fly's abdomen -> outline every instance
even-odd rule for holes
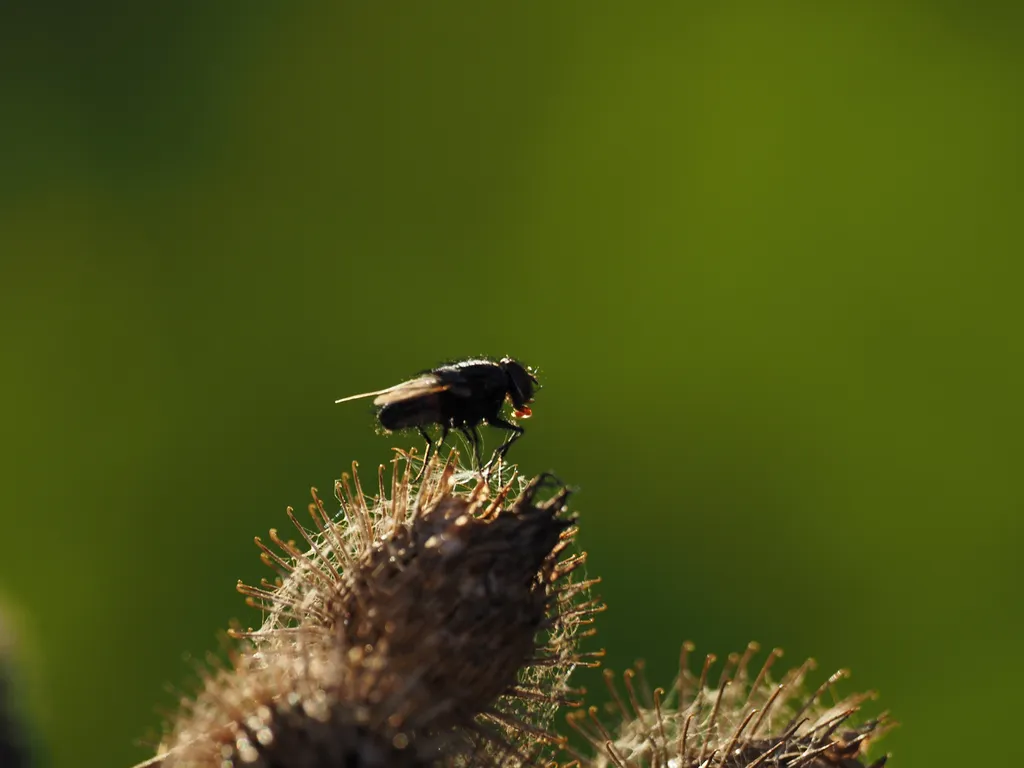
[[[385,429],[393,431],[411,427],[424,426],[439,422],[442,417],[438,395],[428,395],[388,404],[382,407],[378,415],[379,421]]]

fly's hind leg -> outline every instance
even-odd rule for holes
[[[449,433],[449,427],[446,425],[442,425],[442,432],[440,437],[436,443],[432,440],[429,434],[423,426],[418,426],[417,429],[426,441],[427,445],[422,466],[419,472],[412,482],[418,482],[423,476],[431,458],[431,453],[437,453],[447,437]]]

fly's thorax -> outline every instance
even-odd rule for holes
[[[473,396],[465,397],[455,393],[440,393],[441,409],[447,423],[454,427],[465,426],[476,426],[498,413],[501,408],[505,395],[504,389],[491,384],[479,388]]]

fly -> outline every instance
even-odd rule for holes
[[[340,403],[362,398],[374,397],[373,403],[380,407],[376,418],[387,431],[416,427],[427,443],[424,468],[432,451],[438,451],[452,429],[459,429],[472,447],[476,466],[480,467],[481,438],[477,427],[484,423],[506,430],[508,434],[488,465],[503,458],[511,446],[524,432],[524,428],[502,418],[501,409],[506,400],[511,402],[516,417],[527,418],[532,414],[529,404],[532,400],[537,379],[529,369],[514,359],[506,357],[497,362],[481,359],[472,359],[437,367],[414,378],[386,389],[346,397],[335,401]],[[425,428],[435,424],[441,426],[441,436],[435,443]]]

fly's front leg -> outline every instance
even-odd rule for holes
[[[418,430],[427,443],[427,446],[424,455],[423,463],[419,472],[412,482],[418,482],[425,472],[430,459],[432,449],[434,449],[434,444],[429,434],[423,426],[419,426]]]
[[[480,436],[478,431],[475,427],[461,426],[460,430],[473,450],[473,469],[481,469],[480,444]]]
[[[508,430],[510,434],[506,438],[503,444],[496,452],[487,466],[489,467],[494,461],[503,459],[506,454],[513,443],[525,432],[524,428],[506,421],[498,417],[487,419],[490,425]]]

